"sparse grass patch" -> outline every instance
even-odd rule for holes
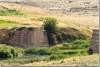
[[[0,16],[25,16],[25,14],[20,11],[13,9],[1,9],[0,12]]]
[[[4,29],[8,28],[7,29],[15,27],[19,27],[28,26],[26,25],[20,24],[15,22],[15,21],[4,20],[0,20],[0,28],[6,28]]]

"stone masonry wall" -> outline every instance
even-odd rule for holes
[[[8,44],[14,46],[25,48],[38,47],[45,47],[50,46],[48,44],[48,40],[46,34],[46,32],[41,29],[35,28],[26,28],[22,27],[24,28],[13,29],[15,30],[10,30],[10,34],[9,32],[8,35],[5,35],[10,37],[4,40],[7,40],[3,43]],[[0,37],[0,39],[1,39],[1,38]],[[0,43],[1,43],[1,42],[0,41]]]

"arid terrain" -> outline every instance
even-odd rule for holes
[[[30,3],[27,2],[28,4],[23,4],[23,3],[9,3],[9,2],[0,2],[0,8],[1,10],[9,9],[9,10],[17,10],[25,14],[26,16],[17,16],[17,15],[14,15],[12,16],[12,15],[10,15],[8,16],[7,14],[6,16],[0,16],[0,20],[11,20],[11,21],[16,21],[17,23],[20,23],[23,24],[24,23],[24,24],[32,24],[33,26],[40,26],[41,25],[41,21],[38,20],[38,18],[43,17],[44,16],[45,17],[45,16],[53,16],[53,17],[56,17],[58,20],[60,20],[60,21],[58,21],[60,23],[58,25],[62,27],[71,26],[71,27],[80,27],[82,25],[83,27],[94,27],[94,28],[96,27],[97,28],[98,27],[98,21],[99,19],[98,19],[98,5],[97,4],[98,3],[97,0],[96,1],[89,0],[89,1],[83,1],[83,0],[80,1],[80,0],[74,1],[74,0],[72,0],[72,4],[70,4],[70,6],[67,6],[62,9],[66,9],[69,8],[71,6],[73,8],[76,7],[76,8],[78,7],[81,8],[81,7],[84,7],[84,8],[91,9],[91,10],[86,10],[84,9],[84,10],[81,10],[80,8],[78,12],[77,9],[76,9],[76,12],[71,12],[71,11],[69,11],[67,12],[67,11],[65,11],[66,12],[65,14],[60,12],[56,13],[57,11],[59,11],[59,8],[62,8],[60,7],[58,8],[59,7],[54,4],[53,3],[56,3],[57,2],[59,6],[62,4],[63,7],[65,5],[64,3],[69,4],[67,1],[63,0],[62,1],[59,1],[59,0],[58,1],[53,1],[53,3],[52,3],[54,6],[51,5],[51,4],[48,4],[49,3],[49,1],[43,0],[43,1],[39,1],[40,0],[36,1],[36,0],[33,0],[34,2],[32,2],[33,3],[33,5],[29,5]],[[49,8],[52,8],[53,9],[54,7],[57,7],[56,9],[58,10],[54,10],[55,12],[50,13],[52,10],[48,10]],[[83,4],[83,6],[80,5],[82,3],[87,3],[87,2],[91,4],[88,4],[88,8],[87,7],[84,7],[84,4]],[[89,14],[85,13],[84,10],[88,12],[89,11]],[[84,12],[83,14],[79,14],[80,13],[80,10],[81,10],[81,12]],[[38,6],[34,6],[34,3],[36,3]],[[74,4],[77,4],[78,6],[74,6]],[[95,9],[93,8],[93,10],[92,10],[92,7],[94,7],[95,6]],[[47,8],[48,5],[48,9],[44,9],[46,7]],[[93,14],[97,16],[94,16],[92,15]],[[52,2],[52,0],[50,0],[50,2]],[[43,6],[43,4],[46,6]],[[43,7],[40,7],[40,6],[43,6]],[[59,4],[61,2],[61,4]],[[64,11],[62,10],[62,11]],[[90,12],[90,11],[92,11]],[[58,14],[60,14],[58,15]],[[61,15],[62,14],[62,16]],[[63,3],[64,2],[64,3]],[[38,4],[39,3],[39,4]],[[64,4],[64,5],[63,4]],[[78,4],[79,4],[79,5]],[[93,5],[92,5],[93,4]],[[95,12],[95,13],[94,13]],[[12,18],[13,18],[13,19]],[[92,20],[92,21],[91,21]]]

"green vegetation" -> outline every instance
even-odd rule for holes
[[[82,55],[87,56],[88,54],[88,48],[90,44],[90,41],[88,40],[78,40],[74,41],[70,43],[65,43],[61,45],[59,45],[52,47],[48,48],[50,47],[46,48],[42,47],[43,48],[32,48],[24,49],[24,50],[19,48],[8,46],[2,45],[0,48],[0,57],[4,56],[2,57],[4,57],[4,59],[0,60],[0,64],[12,64],[16,63],[16,64],[18,63],[19,64],[34,63],[32,62],[46,61],[59,60],[67,58],[69,58],[77,56],[84,56]],[[7,55],[6,56],[5,58],[5,56],[2,55]]]
[[[75,64],[75,65],[81,65],[81,66],[85,66],[86,65],[88,66],[88,65],[91,65],[91,66],[98,66],[99,64],[98,62],[99,60],[98,59],[99,59],[99,55],[98,54],[90,55],[89,56],[87,55],[86,56],[72,56],[71,57],[64,60],[62,59],[62,57],[60,58],[62,60],[56,61],[57,59],[55,58],[55,60],[51,61],[48,59],[49,57],[48,56],[23,56],[23,57],[15,58],[15,59],[7,59],[7,60],[2,60],[2,61],[0,61],[0,64],[2,64],[2,65],[4,64],[4,65],[9,64],[10,65],[11,64],[11,65],[15,65],[15,64],[17,65],[18,64],[18,65],[24,65],[24,64],[28,64],[29,63],[30,65],[37,65],[36,63],[34,64],[34,62],[37,62],[38,64],[44,65],[44,64],[47,64],[48,63],[50,65],[49,63],[51,63],[51,62],[55,62],[51,64],[51,65],[54,65],[54,63],[57,65],[59,64],[63,65],[63,62],[64,64],[68,65],[69,63],[70,65],[74,65]],[[40,61],[44,61],[42,63]],[[71,60],[69,61],[69,59]],[[45,61],[47,61],[46,63]],[[52,60],[52,58],[51,59]],[[65,61],[65,60],[67,60]],[[86,61],[88,61],[86,62]],[[53,58],[54,59],[54,58]],[[71,58],[71,59],[70,58]],[[79,59],[80,58],[80,59]],[[68,59],[68,60],[67,59]],[[44,63],[43,63],[44,62]],[[32,63],[32,64],[31,64]]]
[[[17,57],[22,56],[23,53],[23,49],[14,47],[4,45],[3,43],[1,46],[0,44],[0,59],[13,58]]]
[[[28,25],[19,24],[14,21],[4,20],[0,20],[0,28],[7,28],[5,29],[17,27],[23,27]]]
[[[58,33],[59,33],[59,37],[61,38],[63,42],[72,42],[79,39],[85,40],[88,39],[88,36],[84,34],[78,30],[74,28],[66,27],[68,28],[61,28]]]
[[[70,50],[64,49],[59,49],[58,47],[55,47],[51,48],[36,48],[25,50],[25,54],[28,55],[41,55],[39,56],[48,55],[76,55],[74,54],[79,55],[79,54],[82,55],[80,54],[83,50],[84,53],[84,50],[87,54],[87,49],[83,49],[79,50],[81,49]]]
[[[89,40],[76,40],[76,41],[69,43],[64,43],[63,46],[59,47],[61,49],[86,49],[87,48],[88,50],[89,45],[90,47],[91,41]]]
[[[15,21],[4,20],[0,20],[0,29],[4,28],[9,29],[9,28],[13,29],[17,27],[23,27],[19,29],[21,29],[27,26],[29,27],[28,23],[29,25],[31,22],[32,27],[35,26],[41,25],[42,24],[41,22],[45,23],[44,24],[44,30],[46,30],[48,37],[49,41],[49,45],[53,47],[39,48],[33,48],[25,49],[9,46],[2,44],[0,46],[0,64],[18,64],[16,63],[24,64],[36,62],[43,61],[49,61],[49,62],[53,60],[62,60],[60,63],[66,62],[67,63],[65,60],[64,62],[63,59],[70,59],[68,58],[74,57],[84,56],[89,56],[89,57],[85,59],[80,59],[85,61],[83,62],[85,63],[81,63],[78,58],[78,60],[74,59],[72,59],[72,62],[71,62],[68,60],[69,63],[77,64],[78,63],[80,63],[84,65],[89,62],[90,63],[98,64],[97,63],[97,56],[96,54],[95,58],[93,62],[90,61],[91,59],[87,61],[92,55],[88,55],[88,48],[90,45],[91,41],[88,39],[90,38],[92,33],[90,27],[95,27],[99,26],[97,24],[98,20],[96,16],[94,17],[93,15],[92,17],[88,16],[75,16],[70,14],[65,16],[55,16],[51,17],[47,17],[48,14],[39,10],[36,8],[28,7],[20,5],[16,3],[16,4],[20,6],[18,6],[17,5],[15,9],[10,8],[12,7],[6,8],[5,5],[1,6],[0,8],[4,8],[5,9],[0,9],[0,16],[4,18],[0,18],[2,19],[9,19],[9,17],[13,19],[14,20],[15,18]],[[1,32],[1,40],[3,40],[3,38],[12,36],[14,34],[9,34],[9,36],[7,32],[7,37],[4,33],[2,34]],[[20,8],[25,8],[21,10],[15,10]],[[31,8],[32,8],[32,10],[28,9]],[[28,29],[32,30],[31,28]],[[44,17],[42,17],[39,16],[43,16]],[[92,22],[90,21],[93,20]],[[18,21],[19,23],[16,22]],[[41,21],[40,23],[38,22]],[[74,3],[73,5],[75,5]],[[77,63],[75,63],[76,61]],[[27,11],[28,10],[30,11]]]
[[[19,11],[12,9],[1,9],[0,12],[0,16],[24,16],[25,14],[20,11]]]
[[[44,21],[44,31],[45,29],[47,33],[50,46],[60,43],[72,42],[78,39],[83,39],[84,40],[88,39],[88,36],[85,34],[74,28],[66,27],[68,28],[58,28],[57,23],[57,19],[50,17],[40,17],[39,19],[40,21]]]
[[[54,35],[57,31],[57,27],[56,23],[57,25],[57,20],[55,18],[47,17],[43,20],[44,22],[44,30],[46,30],[48,37],[48,39],[50,46],[56,44],[55,40],[55,36]]]
[[[56,24],[57,24],[57,20],[55,18],[47,17],[44,19],[43,18],[44,24],[44,29],[46,30],[48,37],[50,46],[53,46],[49,48],[50,47],[46,48],[48,47],[44,48],[36,48],[22,49],[14,47],[8,46],[1,46],[0,49],[0,58],[2,58],[1,62],[0,63],[22,63],[20,64],[24,63],[22,64],[26,63],[30,63],[40,61],[45,61],[58,60],[67,58],[75,56],[88,55],[88,47],[90,46],[90,42],[91,42],[86,35],[82,33],[78,30],[73,28],[58,28]],[[8,28],[19,27],[24,26],[26,25],[22,25],[17,23],[13,21],[10,21],[0,20],[0,28]],[[62,44],[58,46],[57,44]],[[55,46],[52,45],[57,45]]]
[[[57,20],[54,18],[50,17],[46,17],[44,20],[44,28],[47,32],[48,33],[56,33],[57,31],[57,27],[56,23],[57,25]]]

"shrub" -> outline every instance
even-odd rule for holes
[[[44,30],[46,30],[48,37],[48,39],[50,46],[56,44],[56,37],[55,33],[57,32],[57,27],[56,23],[57,25],[57,20],[55,18],[47,17],[44,19]]]
[[[57,60],[65,58],[65,55],[61,54],[54,54],[50,55],[49,59],[52,60]]]
[[[15,48],[10,46],[7,46],[2,44],[1,46],[0,44],[0,58],[2,59],[9,58],[13,58],[17,57],[22,56],[23,52],[23,49],[19,48]]]
[[[57,27],[56,23],[57,25],[57,20],[55,18],[47,17],[46,17],[44,21],[44,30],[46,30],[48,34],[49,33],[56,33],[57,31]]]
[[[78,54],[78,51],[70,51],[69,50],[68,55],[73,55]]]
[[[48,49],[39,49],[37,52],[38,55],[50,55],[50,53]]]
[[[61,33],[56,33],[57,44],[58,43],[63,43],[63,39]]]
[[[63,48],[69,49],[73,47],[72,46],[70,43],[64,43],[62,47]]]
[[[50,46],[52,46],[56,44],[58,43],[56,42],[58,42],[56,38],[56,34],[52,34],[48,33],[48,39]]]
[[[33,49],[29,49],[25,50],[25,54],[34,55],[50,55],[49,49],[47,48],[31,48]]]
[[[0,59],[9,58],[13,57],[11,53],[7,50],[6,51],[4,50],[1,51],[0,49]]]
[[[87,39],[87,36],[78,30],[73,28],[68,28],[70,27],[66,28],[61,28],[59,31],[60,35],[61,33],[60,37],[62,37],[62,41],[65,42],[70,42],[74,41],[78,39],[85,39],[83,40]]]
[[[26,54],[30,54],[31,55],[36,53],[37,49],[33,48],[29,49],[27,49],[23,52]]]
[[[54,18],[48,17],[42,18],[44,17],[40,18],[43,22],[44,20],[44,30],[46,30],[48,38],[48,39],[50,46],[57,44],[57,43],[70,42],[74,41],[78,39],[83,39],[84,40],[88,39],[88,36],[78,30],[77,29],[68,27],[69,28],[62,28],[58,29],[57,24],[57,20]]]
[[[64,45],[59,48],[63,49],[84,49],[88,48],[90,44],[90,40],[76,40],[71,43],[67,43],[63,44]]]
[[[87,53],[88,50],[86,49],[82,51],[80,51],[80,55],[88,55],[88,51]]]
[[[71,48],[74,49],[81,49],[88,48],[90,44],[90,41],[88,40],[77,40],[71,43],[73,47]]]

